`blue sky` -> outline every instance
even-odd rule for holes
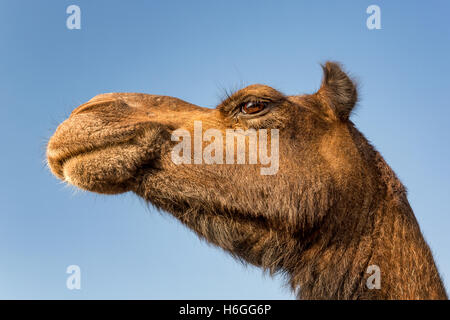
[[[0,158],[0,298],[49,299],[133,298],[137,299],[204,298],[262,298],[266,299],[293,298],[281,278],[271,278],[258,269],[240,264],[221,251],[207,244],[166,214],[157,212],[133,195],[103,196],[82,192],[62,184],[45,168],[45,145],[58,123],[65,119],[73,108],[99,93],[119,91],[141,92],[174,96],[202,106],[213,107],[219,103],[224,91],[254,83],[268,84],[288,94],[309,93],[318,89],[321,77],[320,63],[328,59],[340,61],[359,80],[361,101],[352,119],[359,128],[379,150],[409,190],[409,199],[446,283],[450,283],[450,219],[449,120],[450,28],[448,20],[449,1],[423,1],[415,3],[396,1],[55,1],[11,1],[0,0],[0,88],[2,123],[0,130],[4,152]],[[81,266],[81,290],[67,290],[65,268],[73,264]],[[66,9],[71,3],[81,7],[81,30],[67,30],[66,25]],[[381,30],[368,30],[366,8],[373,3],[381,7]]]

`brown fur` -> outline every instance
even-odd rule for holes
[[[130,93],[114,93],[100,95],[74,110],[70,117],[60,125],[49,142],[47,153],[49,166],[56,176],[80,188],[95,192],[111,194],[132,191],[158,207],[172,214],[201,237],[227,251],[237,258],[270,271],[285,273],[299,298],[308,299],[447,299],[446,293],[431,254],[409,205],[404,187],[380,155],[348,119],[357,99],[357,91],[353,82],[336,63],[327,62],[324,68],[324,77],[320,90],[313,95],[287,96],[267,86],[253,85],[236,92],[214,109],[201,108],[172,97]],[[280,132],[280,164],[278,174],[261,176],[258,165],[176,165],[171,161],[170,152],[174,144],[169,137],[174,129],[182,128],[193,131],[193,120],[202,120],[203,130],[214,128],[224,131],[228,128],[277,128]],[[268,101],[272,107],[267,114],[257,117],[245,117],[239,111],[239,106],[254,99]],[[366,285],[368,265],[378,265],[381,270],[381,289],[369,290]]]

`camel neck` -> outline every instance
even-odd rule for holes
[[[431,252],[423,237],[417,222],[404,193],[384,201],[372,214],[360,213],[361,217],[371,217],[363,222],[359,221],[351,228],[355,231],[351,236],[335,232],[333,236],[321,238],[312,245],[307,247],[302,255],[302,260],[292,272],[292,286],[301,288],[298,294],[300,299],[447,299],[446,293],[433,259]]]

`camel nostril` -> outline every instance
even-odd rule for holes
[[[107,105],[111,105],[116,100],[111,99],[110,100],[96,101],[91,101],[81,105],[72,111],[71,115],[79,114],[82,113],[92,111],[98,108],[103,107]]]

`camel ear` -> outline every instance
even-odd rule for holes
[[[326,62],[326,64],[322,65],[323,71],[323,78],[321,86],[317,93],[321,99],[333,112],[337,119],[344,121],[348,120],[351,112],[357,101],[357,89],[355,84],[345,72],[341,68],[340,64],[333,62]]]

